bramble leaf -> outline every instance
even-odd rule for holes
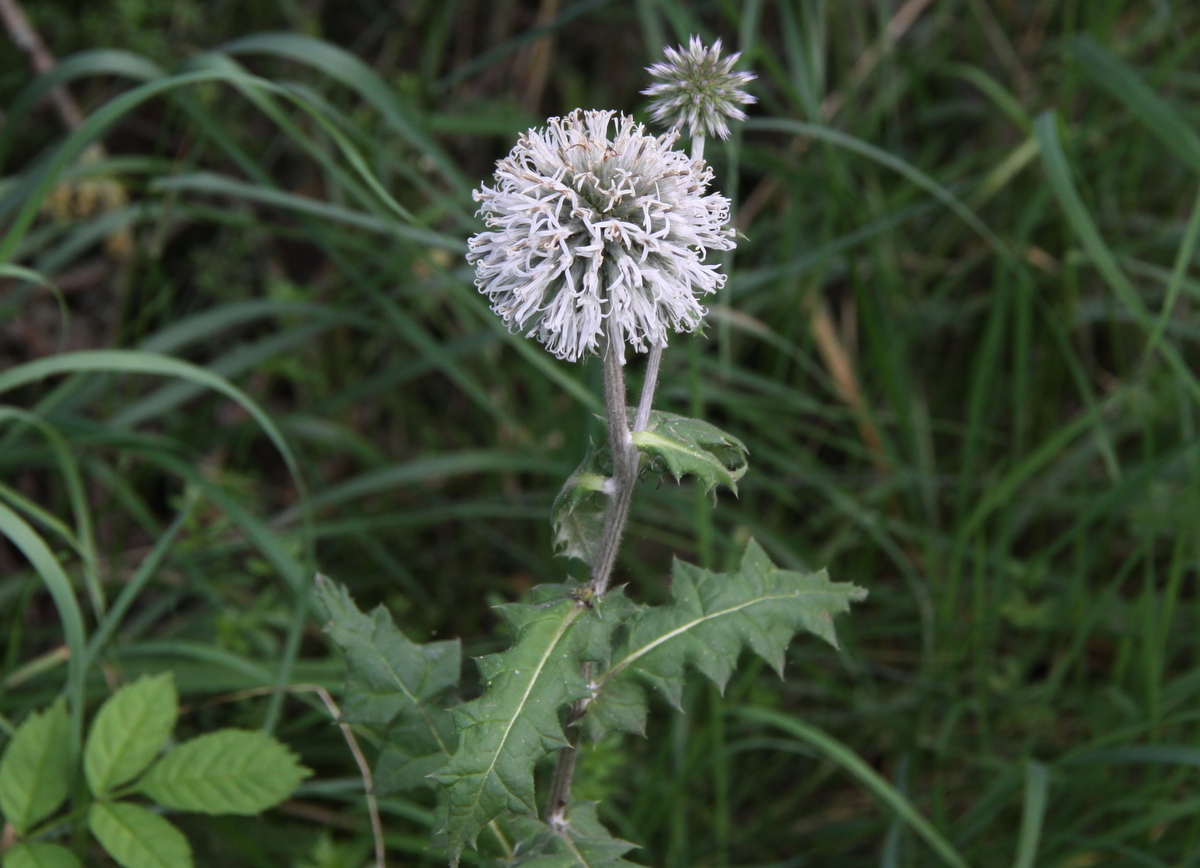
[[[596,818],[596,802],[574,802],[568,807],[565,824],[552,826],[531,818],[519,818],[513,824],[520,834],[520,839],[514,850],[513,868],[611,868],[639,868],[622,857],[631,850],[637,849],[637,845],[614,837]]]
[[[556,555],[579,558],[590,565],[598,549],[603,530],[607,501],[604,486],[608,479],[600,470],[599,451],[590,448],[587,456],[566,482],[554,501],[552,509],[552,523]]]
[[[342,713],[343,721],[369,725],[384,742],[375,772],[375,790],[381,794],[433,783],[426,777],[439,769],[452,753],[455,742],[453,719],[443,705],[461,678],[461,646],[458,640],[417,644],[404,637],[382,605],[367,615],[360,611],[345,587],[319,576],[317,596],[330,620],[324,629],[345,654],[350,674]]]
[[[479,699],[452,709],[459,734],[459,746],[449,764],[434,778],[448,789],[447,839],[452,865],[457,865],[459,855],[466,844],[474,845],[479,830],[504,810],[536,817],[533,771],[538,760],[568,744],[558,714],[564,706],[591,695],[581,669],[581,661],[606,661],[613,631],[619,621],[623,598],[617,592],[591,605],[576,598],[576,590],[562,586],[545,586],[535,589],[533,604],[513,604],[497,607],[515,636],[511,649],[476,660],[487,689]]]
[[[166,744],[178,716],[178,701],[172,674],[168,672],[154,676],[145,676],[119,689],[101,706],[91,727],[84,753],[84,767],[88,784],[93,794],[98,798],[106,794],[109,790],[130,780],[145,769]]]
[[[193,739],[174,748],[152,767],[140,784],[140,790],[160,805],[168,808],[211,814],[255,815],[285,800],[311,772],[299,764],[295,756],[287,747],[262,731],[223,729]]]
[[[46,843],[18,843],[4,855],[3,868],[81,868],[81,864],[71,851],[59,845]]]
[[[43,712],[32,712],[17,730],[0,760],[0,812],[20,835],[59,808],[68,796],[71,778],[69,720],[64,700],[60,699]]]
[[[745,474],[748,464],[746,447],[739,439],[704,421],[660,411],[651,411],[646,429],[632,434],[634,444],[647,456],[649,469],[659,472],[668,471],[678,483],[684,475],[694,475],[704,487],[705,492],[713,491],[718,485],[725,485],[737,494],[737,481]]]
[[[646,714],[643,684],[655,687],[676,707],[680,704],[686,666],[692,665],[723,689],[735,667],[740,653],[746,645],[782,674],[785,649],[798,631],[812,632],[837,647],[832,617],[865,598],[867,591],[852,584],[830,582],[825,571],[810,574],[778,569],[755,541],[750,540],[737,572],[717,574],[678,560],[674,562],[670,604],[639,609],[627,620],[627,631],[613,655],[613,664],[595,679],[596,693],[581,722],[589,738],[598,739],[613,729],[642,733]]]
[[[191,868],[193,861],[190,847],[182,832],[164,818],[140,806],[124,802],[96,802],[91,806],[88,817],[89,828],[102,846],[123,868]]]

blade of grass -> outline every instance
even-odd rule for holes
[[[771,709],[750,707],[736,710],[738,716],[778,728],[813,748],[852,775],[880,801],[904,820],[930,847],[947,864],[956,868],[967,868],[967,863],[947,839],[922,816],[905,796],[843,743],[814,727],[789,715]]]

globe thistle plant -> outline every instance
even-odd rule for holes
[[[693,36],[686,51],[683,47],[663,49],[666,60],[647,68],[651,75],[662,80],[641,92],[654,98],[650,106],[653,120],[676,129],[686,123],[693,138],[711,134],[726,140],[731,132],[726,119],[745,120],[746,114],[739,106],[756,102],[756,98],[740,88],[756,78],[752,73],[732,70],[741,56],[739,51],[721,60],[721,39],[706,49],[698,36]]]
[[[476,267],[476,284],[509,328],[538,338],[555,356],[572,361],[607,348],[623,360],[625,343],[642,352],[667,345],[668,330],[693,331],[706,312],[697,299],[712,292],[726,280],[715,264],[705,264],[707,251],[733,249],[729,199],[717,193],[705,194],[713,173],[703,162],[673,148],[677,132],[653,137],[631,118],[608,111],[576,111],[565,117],[549,119],[545,128],[529,130],[497,165],[494,186],[483,185],[473,194],[488,228],[470,239],[467,260]]]

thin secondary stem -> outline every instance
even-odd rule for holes
[[[375,848],[376,868],[386,868],[386,847],[381,819],[370,765],[366,759],[350,726],[342,720],[340,709],[325,687],[314,684],[295,684],[284,688],[287,693],[315,693],[340,729],[359,770],[362,779]],[[201,708],[227,703],[249,697],[268,695],[277,691],[275,687],[258,687],[223,695],[194,707]]]
[[[313,685],[309,687],[316,693],[339,726],[360,772],[363,782],[375,849],[376,868],[386,868],[386,847],[380,814],[374,788],[373,776],[368,762],[363,754],[349,725],[342,720],[340,709],[327,691],[319,686]]]
[[[633,432],[644,431],[648,423],[653,401],[663,348],[655,344],[650,350],[644,381],[643,388],[636,413]]]

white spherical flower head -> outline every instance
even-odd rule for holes
[[[738,105],[755,103],[757,99],[740,88],[757,77],[752,73],[732,71],[740,56],[740,52],[721,59],[721,39],[717,40],[711,48],[705,48],[698,36],[693,36],[687,49],[664,48],[666,60],[647,68],[652,75],[663,80],[641,92],[655,98],[651,104],[652,117],[658,122],[676,128],[686,123],[692,135],[714,134],[725,140],[730,134],[727,119],[744,120],[747,116]]]
[[[467,260],[476,267],[476,284],[511,330],[537,337],[555,356],[572,361],[600,351],[605,330],[622,344],[612,349],[622,354],[625,342],[639,351],[667,344],[668,329],[693,331],[706,313],[696,299],[724,284],[716,265],[704,263],[707,251],[733,249],[733,230],[728,227],[730,202],[718,193],[704,195],[712,176],[711,168],[672,147],[678,135],[651,136],[631,118],[608,111],[576,111],[563,118],[550,118],[545,128],[528,130],[507,157],[498,161],[494,187],[483,186],[473,194],[488,228],[470,239]]]

